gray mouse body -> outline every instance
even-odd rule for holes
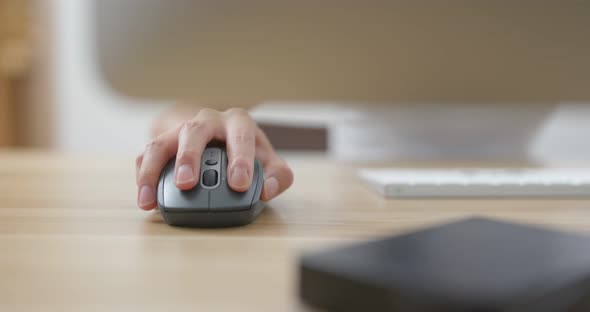
[[[163,170],[158,183],[157,198],[158,207],[166,223],[176,226],[201,227],[224,227],[245,225],[253,221],[263,209],[264,205],[260,198],[264,178],[263,169],[258,160],[255,160],[252,183],[249,189],[244,192],[236,192],[229,187],[227,179],[227,157],[224,147],[207,147],[202,155],[199,184],[191,190],[183,191],[175,187],[174,178],[175,159],[171,160]]]

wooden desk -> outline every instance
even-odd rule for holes
[[[590,200],[386,200],[366,189],[354,176],[354,168],[310,156],[288,157],[295,171],[295,183],[291,190],[272,202],[263,215],[250,226],[230,229],[188,229],[168,227],[155,212],[144,212],[135,207],[134,159],[68,156],[39,152],[0,151],[0,311],[278,311],[307,310],[297,298],[297,256],[304,250],[311,250],[355,240],[390,234],[473,215],[482,215],[581,231],[590,231]]]

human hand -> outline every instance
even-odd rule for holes
[[[226,142],[226,146],[228,158],[228,182],[231,189],[240,192],[248,190],[252,181],[254,160],[258,159],[264,168],[265,177],[260,200],[267,201],[275,197],[287,189],[293,183],[293,174],[289,166],[278,156],[267,137],[245,110],[238,108],[233,108],[222,112],[205,108],[200,110],[193,116],[176,114],[175,118],[178,122],[167,129],[161,129],[158,135],[147,144],[143,153],[136,158],[136,181],[138,188],[137,198],[139,207],[145,210],[150,210],[156,207],[156,187],[162,170],[169,160],[176,156],[176,164],[174,177],[176,186],[182,190],[189,190],[196,186],[199,181],[201,155],[207,144],[212,141]]]

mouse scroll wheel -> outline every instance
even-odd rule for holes
[[[205,171],[204,171],[202,179],[203,179],[203,185],[209,187],[215,186],[217,183],[218,179],[218,175],[217,171],[213,170],[214,169],[210,169]]]

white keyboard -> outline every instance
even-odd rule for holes
[[[359,169],[359,177],[373,188],[386,197],[412,198],[427,197],[590,197],[590,168],[570,168],[564,169],[546,168],[538,169],[447,169],[443,170],[419,169]]]

